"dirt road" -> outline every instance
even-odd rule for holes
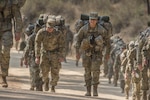
[[[62,68],[60,72],[60,80],[57,87],[56,88],[56,93],[51,93],[50,91],[46,92],[43,92],[29,91],[30,86],[29,82],[29,69],[24,66],[25,67],[20,67],[19,62],[20,64],[20,59],[22,54],[21,52],[19,53],[13,49],[12,48],[11,55],[10,67],[8,81],[9,86],[7,89],[0,87],[0,100],[125,100],[124,94],[122,94],[120,89],[118,85],[118,87],[114,87],[113,84],[108,84],[107,79],[103,77],[102,78],[102,73],[100,79],[100,84],[98,88],[99,94],[99,96],[97,97],[86,97],[84,96],[85,92],[84,81],[83,74],[84,76],[84,70],[81,66],[81,62],[79,63],[79,67],[77,67],[76,68],[74,59],[70,58],[67,59],[68,62],[66,63],[62,63]]]

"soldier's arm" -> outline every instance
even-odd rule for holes
[[[62,32],[58,31],[60,32],[59,35],[58,41],[59,45],[58,49],[59,51],[59,56],[61,57],[65,57],[65,36]]]
[[[22,32],[23,24],[21,15],[20,8],[17,6],[12,6],[12,16],[15,18],[13,18],[15,22],[15,32],[17,33],[21,33]]]
[[[142,53],[143,47],[145,43],[145,39],[144,38],[140,40],[139,41],[139,45],[137,51],[137,63],[138,65],[142,65]]]
[[[35,38],[35,57],[40,57],[41,44],[44,38],[43,35],[45,33],[41,32],[44,30],[40,29],[42,30],[39,30]]]
[[[27,44],[23,55],[24,59],[27,59],[29,55],[30,47],[31,43],[30,42],[30,38],[27,39]]]
[[[103,29],[104,39],[104,44],[106,49],[105,54],[105,56],[106,60],[108,56],[109,58],[111,47],[111,42],[110,38],[112,35],[113,34],[109,34],[108,31],[104,30]]]
[[[83,26],[79,31],[76,38],[77,40],[75,45],[76,49],[76,53],[80,54],[79,53],[79,51],[81,44],[81,43],[83,39],[84,33]]]

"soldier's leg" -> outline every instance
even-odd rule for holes
[[[59,78],[59,74],[61,66],[61,63],[57,60],[59,59],[53,59],[51,63],[51,79],[50,84],[52,87],[51,88],[51,92],[55,92],[55,86],[57,85]]]
[[[124,93],[125,84],[125,80],[120,80],[120,88],[122,89],[121,93]]]
[[[140,82],[139,82],[137,83],[136,84],[136,89],[135,87],[136,91],[135,92],[136,100],[140,100],[141,97],[140,92],[141,88],[140,90]]]
[[[6,81],[6,76],[8,76],[8,72],[10,59],[10,50],[13,45],[13,36],[11,32],[9,31],[8,31],[4,33],[2,37],[2,56],[1,60],[2,58],[1,67],[2,73],[2,77],[3,81],[2,79],[3,83],[2,86],[4,87],[8,87],[7,80]]]
[[[108,61],[104,58],[103,64],[104,70],[104,77],[106,77],[108,73]]]
[[[97,92],[99,81],[100,72],[100,68],[101,62],[102,64],[101,58],[97,57],[96,59],[92,60],[92,66],[91,71],[92,69],[92,77],[93,75],[92,79],[93,91],[93,96],[98,96],[98,90]]]
[[[130,87],[131,83],[130,85],[131,81],[131,77],[129,77],[125,79],[125,89],[126,99],[130,98],[129,97],[129,93]]]
[[[114,70],[114,85],[116,88],[117,84],[119,75],[119,71],[118,67],[115,67]]]
[[[147,67],[148,66],[144,66],[144,68],[141,73],[141,84],[142,96],[142,100],[147,100],[147,91],[149,88],[148,77],[147,70],[148,72]]]
[[[36,63],[33,67],[34,71],[34,79],[35,81],[34,82],[36,87],[36,91],[42,91],[43,90],[42,87],[43,84],[42,79],[39,74],[40,74],[40,70],[38,65]]]
[[[113,75],[113,66],[110,64],[108,68],[109,68],[108,71],[108,83],[111,84],[111,79]]]
[[[30,78],[30,83],[31,85],[30,90],[34,90],[35,86],[34,79],[35,75],[34,77],[34,71],[33,66],[29,65]]]
[[[42,79],[42,80],[44,83],[44,87],[45,91],[48,91],[49,89],[49,78],[50,64],[49,60],[46,55],[47,54],[44,54],[42,55],[40,61],[41,59],[40,65],[41,73],[40,71]]]
[[[85,84],[87,90],[85,96],[91,96],[91,83],[92,85],[91,81],[92,83],[91,69],[91,57],[90,57],[83,55],[83,57],[82,64],[85,70],[84,76]]]

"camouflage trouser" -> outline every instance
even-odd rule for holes
[[[108,73],[108,61],[104,58],[103,62],[104,70],[104,74],[107,75]]]
[[[40,83],[40,79],[39,72],[40,74],[39,64],[38,66],[35,62],[35,59],[33,58],[31,58],[29,62],[29,66],[30,76],[31,83],[31,87],[35,87],[39,85]]]
[[[85,70],[84,78],[85,80],[85,86],[98,85],[99,83],[100,68],[101,62],[102,62],[102,58],[101,54],[94,54],[91,56],[87,56],[84,54],[83,53],[82,60],[82,64]]]
[[[119,55],[115,57],[114,65],[113,65],[114,79],[114,85],[117,86],[117,82],[119,77],[119,73],[121,65],[120,64],[120,59],[119,58],[120,56]]]
[[[120,88],[123,89],[124,89],[125,85],[124,74],[124,73],[120,71],[119,76],[120,84]]]
[[[127,73],[126,72],[127,76],[125,79],[125,91],[127,98],[129,96],[129,92],[131,85],[131,73]]]
[[[144,64],[143,69],[141,72],[141,84],[142,96],[142,100],[147,100],[147,92],[149,88],[148,77],[148,69],[146,65],[145,66]]]
[[[140,81],[138,82],[134,83],[136,82],[132,82],[133,90],[132,96],[133,100],[140,100]]]
[[[2,76],[8,76],[9,63],[10,59],[10,50],[13,45],[13,35],[11,31],[7,31],[3,33],[0,33],[0,34],[4,34],[0,37],[0,60],[1,66]]]
[[[113,72],[113,64],[114,63],[110,62],[108,68],[108,78],[111,79],[114,73]]]
[[[41,72],[43,80],[44,83],[48,81],[46,80],[49,80],[49,72],[51,72],[51,79],[50,83],[52,86],[56,86],[59,79],[59,72],[61,67],[61,63],[59,62],[59,58],[57,53],[50,52],[52,53],[44,53],[41,55],[41,59],[40,62],[41,60],[40,64]]]

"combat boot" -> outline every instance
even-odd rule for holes
[[[121,89],[122,89],[121,93],[124,93],[125,81],[126,80],[121,80],[120,85]]]
[[[142,91],[142,99],[140,100],[147,100],[147,91]]]
[[[55,86],[52,86],[51,88],[51,92],[55,92]]]
[[[6,76],[2,76],[2,87],[3,87],[7,88],[8,86],[6,78]]]
[[[42,78],[40,78],[37,83],[36,86],[36,91],[43,91],[43,83]]]
[[[98,96],[98,91],[97,90],[98,86],[96,85],[94,85],[93,88],[93,96]]]
[[[111,84],[111,79],[110,77],[108,83]]]
[[[45,91],[49,91],[49,80],[48,78],[44,84],[44,87]]]
[[[87,87],[87,91],[85,95],[86,96],[91,96],[91,86],[87,86],[86,89]]]
[[[30,89],[32,91],[34,91],[34,86],[31,86]]]
[[[122,93],[124,93],[124,88],[120,88],[122,89],[121,92]]]
[[[126,99],[130,98],[129,97],[129,91],[126,91]]]

